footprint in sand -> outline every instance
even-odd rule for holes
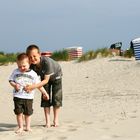
[[[92,125],[93,123],[94,122],[89,122],[83,121],[83,124],[88,125]]]
[[[58,130],[57,128],[58,131],[63,133],[66,132],[73,132],[78,130],[82,128],[80,126],[82,125],[80,123],[70,122],[66,122],[60,126]]]
[[[111,135],[113,136],[107,135],[103,135],[105,136],[101,136],[101,140],[108,140],[117,139],[121,137],[122,136],[116,135]]]
[[[68,138],[66,137],[61,136],[63,137],[58,137],[58,140],[66,140]]]
[[[46,137],[42,138],[42,140],[47,140],[48,138],[49,137]]]
[[[108,130],[111,128],[105,127],[101,129]]]
[[[101,140],[108,140],[112,139],[112,137],[107,135],[103,135],[105,136],[101,136]]]
[[[73,131],[77,131],[79,129],[73,128],[67,130],[72,132]]]
[[[112,135],[113,138],[120,138],[121,136],[116,135]]]
[[[67,132],[65,131],[70,132],[77,131],[79,129],[77,128],[79,127],[75,126],[70,125],[70,126],[61,127],[59,130],[59,132]]]
[[[137,118],[137,116],[130,116],[130,118]]]

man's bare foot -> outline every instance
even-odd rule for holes
[[[58,121],[53,121],[53,125],[51,126],[55,127],[58,127],[59,125]]]
[[[60,125],[57,123],[55,123],[51,126],[54,127],[58,127]]]
[[[50,128],[52,126],[49,124],[47,124],[43,127]]]
[[[26,128],[25,131],[28,132],[32,132],[32,129],[30,128]]]
[[[23,128],[19,128],[14,132],[17,134],[19,134],[23,132]]]
[[[54,124],[53,127],[58,127],[59,125],[58,124]]]

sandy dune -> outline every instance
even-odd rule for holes
[[[14,131],[17,126],[16,119],[13,110],[12,89],[8,82],[8,78],[12,70],[16,68],[16,64],[5,66],[0,66],[0,75],[1,73],[0,82],[1,83],[0,88],[1,93],[0,100],[0,140],[66,140],[133,140],[139,140],[140,138],[140,72],[140,64],[133,59],[127,59],[117,57],[113,58],[103,58],[92,60],[87,62],[77,63],[75,61],[67,62],[58,62],[61,64],[63,71],[63,91],[64,97],[63,106],[61,110],[60,119],[60,126],[56,128],[53,127],[49,128],[44,128],[43,126],[45,122],[44,117],[43,110],[40,106],[40,94],[37,90],[34,101],[34,113],[32,117],[32,126],[33,132],[29,133],[25,132],[19,135],[15,134]]]

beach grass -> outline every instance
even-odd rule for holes
[[[53,52],[51,58],[57,61],[68,61],[69,60],[69,56],[67,50],[63,49],[62,50],[56,51]]]
[[[100,48],[102,49],[98,49],[94,51],[95,50],[92,50],[88,51],[81,56],[78,60],[78,62],[86,61],[94,59],[100,56],[101,57],[107,57],[112,55],[112,54],[109,50],[108,48]]]
[[[13,63],[17,60],[16,59],[18,53],[14,54],[15,53],[8,53],[6,54],[2,52],[0,54],[0,65],[4,65],[9,63]]]
[[[98,57],[109,57],[113,56],[112,51],[111,53],[110,49],[106,48],[100,48],[98,49],[94,51],[95,50],[90,50],[84,53],[83,54],[81,57],[77,58],[78,62],[87,61],[94,59]],[[69,55],[67,50],[65,49],[61,49],[63,50],[57,50],[53,52],[51,58],[57,61],[69,61],[73,60]],[[0,52],[0,65],[4,65],[10,63],[16,62],[16,58],[19,53],[8,53]],[[125,57],[130,58],[134,56],[134,51],[132,49],[128,49],[124,51],[122,57]]]

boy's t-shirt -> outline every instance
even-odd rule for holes
[[[40,81],[40,79],[35,71],[31,70],[28,71],[23,73],[18,70],[20,69],[15,69],[12,73],[9,78],[9,81],[14,81],[14,82],[19,84],[20,86],[20,90],[18,91],[17,92],[14,88],[13,92],[13,96],[16,97],[24,99],[33,99],[34,97],[34,90],[30,91],[32,92],[27,93],[24,89],[25,86],[39,83]]]

